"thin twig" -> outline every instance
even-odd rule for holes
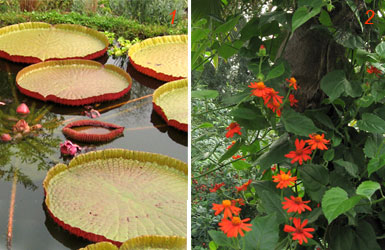
[[[7,237],[7,249],[10,250],[11,248],[12,243],[13,227],[13,220],[14,214],[15,200],[17,184],[18,177],[17,172],[17,170],[15,170],[14,173],[13,181],[12,185],[11,196],[9,214],[8,228]]]

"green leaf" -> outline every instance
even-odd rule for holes
[[[371,200],[371,196],[378,190],[380,190],[381,187],[379,183],[378,182],[370,181],[364,181],[358,186],[356,191],[357,195],[361,195],[366,197],[367,199]]]
[[[194,44],[195,43],[205,38],[207,38],[210,32],[208,29],[197,28],[193,29],[193,30],[191,34],[191,40]]]
[[[340,96],[345,91],[349,92],[353,92],[350,83],[346,78],[344,71],[340,70],[336,70],[329,73],[322,78],[320,87],[329,97],[331,102],[332,102]]]
[[[243,104],[243,105],[231,111],[230,114],[234,116],[234,118],[240,125],[242,127],[246,129],[255,130],[259,130],[264,129],[270,126],[269,122],[266,119],[259,109],[255,106],[247,104]]]
[[[286,160],[287,158],[283,155],[287,153],[288,153],[288,149],[290,145],[288,139],[288,133],[284,133],[278,140],[274,141],[270,147],[270,149],[262,155],[260,156],[257,162],[260,166],[260,171],[266,170],[267,169],[272,166],[272,164],[276,163],[280,163]]]
[[[329,15],[328,12],[322,9],[320,15],[319,20],[321,24],[328,27],[332,27],[333,25],[333,24]]]
[[[290,108],[284,109],[281,119],[283,124],[287,132],[294,133],[294,134],[302,136],[307,136],[310,134],[320,131],[314,124],[312,120],[304,115],[296,112]]]
[[[201,124],[196,128],[210,128],[215,126],[211,123],[206,122]]]
[[[369,158],[373,158],[379,155],[385,154],[385,145],[383,145],[384,141],[384,139],[382,135],[380,134],[371,134],[367,139],[365,143],[364,150],[365,155]]]
[[[220,163],[229,158],[233,155],[240,149],[241,145],[242,145],[240,141],[236,141],[236,142],[230,149],[226,151],[226,153],[222,155],[222,157],[217,161]]]
[[[312,199],[313,200],[318,202],[321,201],[323,195],[326,190],[326,186],[329,182],[329,174],[328,170],[324,167],[320,165],[310,164],[306,164],[299,168],[301,178],[302,178],[304,186],[306,190],[306,191]]]
[[[374,97],[371,95],[368,95],[364,96],[356,100],[355,101],[356,105],[360,107],[369,107],[374,101]]]
[[[235,54],[239,51],[238,49],[233,47],[231,43],[225,43],[221,45],[221,46],[218,50],[218,55],[227,60],[229,58]]]
[[[295,12],[292,19],[292,33],[303,24],[313,17],[319,13],[320,13],[321,8],[317,8],[311,9],[313,10],[309,12],[307,7],[300,7],[302,8],[298,8]]]
[[[358,171],[358,166],[355,164],[351,162],[342,160],[343,159],[339,159],[332,162],[340,166],[344,167],[344,168],[350,175],[354,177],[358,177],[357,173]]]
[[[240,161],[233,162],[232,165],[235,169],[240,170],[245,170],[250,168],[251,166],[252,165],[242,160],[238,160]]]
[[[370,160],[368,164],[367,171],[368,169],[368,176],[370,177],[371,174],[379,170],[385,166],[385,154],[381,155],[381,156],[370,159]]]
[[[246,234],[242,239],[241,245],[243,246],[242,249],[247,250],[270,250],[274,249],[274,248],[277,243],[279,239],[279,225],[276,221],[276,217],[274,213],[263,217],[257,217],[251,222],[252,226],[252,230]]]
[[[260,111],[252,107],[248,108],[249,107],[239,107],[237,108],[232,110],[230,113],[233,117],[238,118],[249,120],[253,120],[255,116],[261,115],[261,112],[257,112]]]
[[[350,210],[351,209],[360,201],[361,197],[359,196],[354,196],[348,199],[348,195],[345,190],[342,189],[338,187],[334,187],[327,191],[323,197],[322,202],[322,209],[324,214],[327,219],[329,224],[340,215]]]
[[[382,42],[378,44],[375,49],[376,53],[382,58],[385,58],[385,42]]]
[[[213,240],[216,244],[216,245],[226,247],[230,247],[232,246],[232,242],[231,238],[229,238],[221,231],[209,230],[208,233]]]
[[[385,121],[379,117],[371,113],[364,113],[362,116],[362,120],[360,120],[357,122],[357,126],[362,130],[364,130],[368,132],[377,133],[381,133],[381,134],[385,133]]]
[[[285,222],[287,215],[286,211],[284,210],[283,210],[280,196],[276,193],[274,193],[264,190],[260,191],[262,192],[258,192],[258,195],[262,202],[262,207],[263,205],[264,211],[268,214],[276,214],[277,218],[276,219],[278,224]]]
[[[238,22],[241,16],[240,15],[231,19],[225,23],[219,26],[214,30],[214,34],[225,34],[234,29],[234,28]]]
[[[276,78],[280,76],[285,72],[285,68],[283,63],[280,63],[279,65],[275,67],[271,70],[269,72],[266,77],[265,81]]]
[[[332,161],[334,158],[334,153],[335,153],[334,149],[330,149],[326,151],[323,155],[323,159],[326,161]]]
[[[214,90],[197,90],[195,91],[191,91],[191,96],[192,98],[203,99],[214,99],[219,95],[218,91]]]
[[[209,245],[209,249],[212,250],[217,250],[218,246],[214,241],[210,241]]]

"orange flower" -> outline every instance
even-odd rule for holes
[[[281,104],[280,103],[276,103],[272,102],[274,103],[268,103],[267,106],[269,108],[274,112],[276,113],[279,118],[281,115],[281,111],[282,109],[280,108]]]
[[[251,184],[252,180],[250,178],[250,180],[239,187],[236,186],[235,188],[236,188],[238,192],[242,191],[242,190],[246,191],[249,184]]]
[[[227,237],[237,237],[239,232],[239,234],[243,237],[245,233],[241,230],[247,231],[251,231],[253,229],[249,228],[253,225],[244,223],[245,222],[250,221],[250,218],[245,218],[247,219],[242,220],[238,217],[232,217],[231,221],[225,218],[223,218],[221,222],[219,224],[221,230],[226,234],[227,234]]]
[[[241,129],[238,123],[234,122],[232,122],[226,129],[229,131],[226,133],[226,137],[228,138],[232,138],[236,132],[237,133],[240,135],[242,134],[240,130]]]
[[[376,74],[377,77],[380,77],[378,76],[382,74],[382,72],[380,70],[373,66],[369,67],[371,68],[367,68],[367,72],[370,74]]]
[[[293,77],[289,78],[291,79],[286,79],[286,80],[289,84],[290,82],[289,87],[293,87],[295,91],[296,90],[298,89],[298,88],[296,79]]]
[[[289,97],[290,106],[299,106],[297,105],[298,101],[293,94],[290,94]]]
[[[262,96],[264,100],[264,104],[268,104],[270,102],[274,104],[275,105],[282,103],[282,100],[283,96],[279,96],[278,93],[280,92],[273,90],[275,89],[269,88],[269,91],[263,96]]]
[[[242,157],[241,155],[233,155],[232,157],[234,160],[238,159]],[[244,159],[240,159],[244,161],[247,159],[243,158]]]
[[[222,204],[218,204],[212,203],[213,207],[212,209],[216,211],[215,214],[216,215],[217,215],[223,211],[224,211],[224,218],[232,218],[232,214],[237,215],[238,215],[241,210],[241,209],[234,206],[232,204],[230,200],[224,200],[223,199]]]
[[[293,238],[291,239],[296,240],[298,240],[300,245],[302,245],[303,241],[306,243],[308,242],[307,238],[313,238],[313,235],[308,232],[313,232],[315,231],[314,228],[304,228],[308,222],[308,219],[304,220],[302,224],[300,218],[293,218],[293,223],[295,227],[293,227],[289,225],[285,225],[283,230],[286,232],[291,233],[292,233]]]
[[[330,140],[324,139],[324,134],[320,135],[316,134],[312,135],[309,135],[309,136],[311,139],[304,141],[307,143],[311,146],[311,150],[313,150],[317,148],[321,150],[326,150],[328,149],[325,144],[327,144],[331,141]]]
[[[297,179],[297,176],[291,177],[291,173],[289,169],[288,173],[286,173],[281,170],[280,171],[280,172],[281,173],[271,177],[274,179],[273,182],[278,182],[276,188],[278,188],[282,189],[287,187],[290,186],[294,185],[294,184]]]
[[[236,199],[231,201],[233,206],[237,205],[235,204],[237,203],[241,206],[245,205],[244,200],[241,198]]]
[[[221,187],[225,185],[224,181],[223,183],[219,184],[215,184],[214,188],[209,190],[211,191],[209,192],[215,192],[221,188]]]
[[[295,151],[292,151],[285,155],[285,157],[289,158],[293,158],[292,159],[291,163],[293,164],[294,162],[298,161],[301,166],[303,162],[311,159],[310,155],[312,151],[309,147],[304,148],[305,144],[305,141],[296,139],[295,143],[296,149]]]
[[[266,87],[264,83],[262,82],[256,82],[252,83],[252,81],[248,87],[253,89],[251,91],[253,96],[262,97],[266,95],[266,93],[270,91],[270,88]]]
[[[288,209],[287,212],[288,213],[292,212],[296,212],[299,214],[301,214],[306,209],[310,211],[312,211],[310,207],[304,204],[311,202],[309,201],[302,201],[302,199],[301,197],[297,197],[291,196],[289,200],[287,197],[285,197],[283,198],[287,201],[281,203],[284,205],[283,208],[284,209]]]
[[[228,146],[227,145],[227,150],[229,150],[236,142],[237,141],[232,141],[232,144]]]

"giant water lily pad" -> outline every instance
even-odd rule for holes
[[[188,127],[188,80],[186,79],[166,83],[154,91],[153,98],[153,105],[154,109],[167,123],[167,124],[183,131],[187,131]]]
[[[173,250],[186,250],[186,238],[182,237],[172,236],[140,236],[142,237],[137,237],[129,240],[123,243],[120,248],[119,248],[112,244],[108,242],[101,242],[94,244],[89,245],[86,247],[78,250],[164,250],[168,249]]]
[[[75,60],[66,60],[43,62],[28,66],[18,73],[16,79],[18,89],[24,94],[44,101],[51,101],[68,105],[80,105],[117,99],[123,96],[130,90],[132,83],[132,79],[125,71],[118,67],[113,65],[103,65],[98,62],[87,60],[73,59]]]
[[[174,36],[166,36],[150,38],[132,46],[127,54],[129,55],[131,64],[139,71],[147,75],[163,81],[171,81],[186,78],[188,75],[188,39],[187,35],[176,35]]]
[[[50,60],[83,58],[84,59],[93,59],[102,55],[106,52],[108,45],[108,39],[104,34],[92,29],[83,26],[70,24],[62,24],[52,25],[40,22],[31,22],[29,23],[22,23],[4,27],[0,29],[0,57],[2,57],[16,62],[33,63]]]
[[[94,120],[80,120],[78,121],[72,122],[65,126],[62,130],[63,134],[70,138],[78,141],[87,142],[107,142],[112,140],[117,137],[123,135],[124,127],[119,126],[115,124]]]
[[[141,236],[186,236],[187,226],[186,210],[187,202],[187,164],[175,159],[163,155],[120,149],[106,149],[77,156],[67,165],[59,164],[49,170],[43,184],[46,195],[45,202],[48,212],[55,221],[66,230],[95,242],[108,241],[120,246],[126,240]]]

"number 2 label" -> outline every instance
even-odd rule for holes
[[[365,23],[366,24],[374,24],[370,22],[369,21],[375,16],[375,12],[372,10],[367,10],[366,14],[368,15],[370,12],[372,14]]]

